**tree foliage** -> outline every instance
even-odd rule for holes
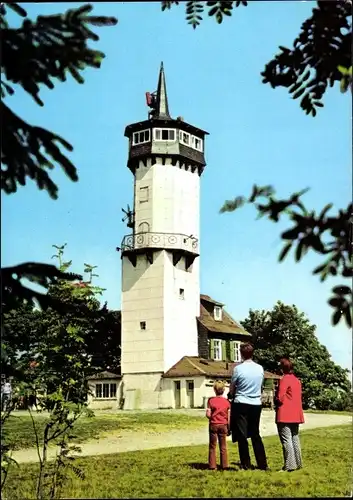
[[[77,280],[73,282],[62,279],[55,284],[50,285],[48,293],[50,299],[46,302],[55,304],[55,306],[40,310],[27,303],[3,312],[2,347],[2,354],[4,358],[3,372],[8,376],[15,375],[17,379],[25,380],[30,375],[29,366],[32,360],[39,362],[41,357],[46,359],[44,364],[51,373],[60,373],[60,367],[67,365],[67,360],[54,353],[58,346],[64,346],[71,325],[77,325],[83,332],[83,343],[79,345],[90,360],[90,371],[99,371],[108,369],[112,371],[120,369],[120,311],[110,311],[105,303],[102,307],[98,299],[104,289],[93,285],[90,268],[97,267],[84,265],[89,278],[85,281]],[[62,253],[59,259],[59,270],[67,269],[73,263],[62,261]],[[59,251],[63,249],[64,245],[60,247],[54,245]]]
[[[82,471],[72,463],[71,453],[80,451],[69,442],[75,437],[73,431],[75,423],[83,414],[92,415],[87,406],[87,398],[89,391],[87,380],[88,376],[108,368],[113,372],[120,369],[120,313],[108,310],[106,305],[100,306],[99,298],[104,290],[93,284],[92,279],[96,267],[85,263],[85,271],[88,275],[88,280],[74,282],[61,279],[55,285],[50,285],[48,293],[54,301],[60,302],[63,306],[64,313],[50,307],[44,310],[35,310],[29,303],[4,313],[2,343],[3,372],[8,376],[12,375],[17,393],[12,402],[11,410],[17,397],[36,394],[39,402],[37,410],[49,412],[49,418],[42,434],[32,417],[33,428],[36,438],[39,461],[39,470],[36,499],[58,498],[62,482],[69,468],[79,477],[83,477]],[[73,263],[64,260],[64,246],[53,245],[57,251],[55,255],[59,263],[59,270],[64,273]],[[6,475],[11,464],[11,443],[7,443],[5,438],[2,448]],[[59,452],[53,464],[47,461],[48,446],[55,442],[59,447]],[[4,422],[5,435],[6,439],[6,422]]]
[[[307,114],[316,115],[318,107],[323,107],[322,99],[328,87],[332,87],[334,83],[342,80],[342,67],[347,77],[343,88],[350,86],[351,76],[351,48],[352,28],[351,24],[352,10],[351,2],[346,0],[334,1],[318,1],[312,12],[312,16],[303,22],[298,37],[294,40],[292,49],[282,46],[278,46],[280,51],[265,67],[261,74],[263,78],[263,83],[270,84],[272,88],[283,87],[287,88],[293,99],[301,98],[300,105]],[[204,12],[208,9],[208,16],[214,17],[217,23],[221,24],[224,18],[232,16],[234,8],[248,5],[248,1],[212,1],[202,2],[193,0],[185,2],[186,20],[194,29],[201,23]],[[182,2],[174,1],[161,1],[162,10],[170,9],[173,4],[177,5]]]
[[[332,87],[337,82],[341,81],[342,77],[339,67],[349,68],[351,64],[351,50],[352,28],[351,24],[352,10],[351,4],[346,1],[329,2],[325,1],[319,1],[310,18],[305,21],[302,25],[300,34],[294,41],[292,49],[280,46],[280,53],[271,61],[267,63],[262,74],[264,83],[269,83],[273,88],[280,87],[287,87],[294,100],[301,97],[300,106],[308,114],[315,116],[317,111],[317,107],[323,107],[322,99],[328,87]]]
[[[1,186],[5,193],[15,193],[19,186],[25,186],[28,179],[35,181],[39,189],[47,191],[51,198],[58,199],[58,187],[48,173],[58,164],[72,181],[78,181],[77,169],[62,150],[72,151],[73,147],[70,143],[58,135],[41,127],[31,125],[13,111],[7,101],[15,92],[15,86],[20,85],[38,105],[44,106],[40,91],[43,85],[50,89],[54,89],[56,83],[65,81],[69,73],[80,84],[84,83],[83,72],[88,67],[99,68],[105,55],[101,52],[88,47],[89,40],[98,41],[99,37],[91,30],[89,26],[112,26],[118,22],[115,18],[89,15],[93,6],[84,5],[76,9],[70,9],[66,13],[48,16],[38,16],[35,21],[28,20],[26,10],[14,2],[0,5],[1,50],[1,127],[2,131],[1,152]],[[24,278],[47,288],[59,279],[78,279],[77,275],[69,274],[63,275],[53,266],[34,263],[25,263],[18,266],[2,269],[3,304],[9,304],[10,309],[17,300],[33,303],[36,299],[43,308],[49,305],[45,300],[51,297],[35,292],[22,284]],[[11,27],[7,19],[7,9],[11,9],[24,19],[20,28]]]
[[[281,217],[286,217],[294,224],[280,235],[284,244],[279,256],[279,261],[283,261],[293,249],[295,259],[298,263],[310,249],[323,257],[323,261],[313,270],[313,274],[319,275],[322,282],[330,276],[340,276],[351,281],[353,274],[352,247],[351,242],[352,235],[353,205],[349,204],[347,210],[339,210],[337,215],[328,215],[333,204],[327,204],[319,214],[314,211],[309,212],[303,203],[301,197],[307,190],[293,194],[289,199],[275,199],[275,191],[272,186],[259,187],[255,185],[251,195],[247,198],[240,196],[232,200],[226,201],[220,212],[231,212],[241,207],[246,203],[254,204],[259,217],[267,216],[270,221],[278,222]],[[332,290],[333,295],[328,302],[333,308],[332,322],[335,326],[343,316],[349,328],[352,324],[352,292],[349,286],[335,286]]]
[[[261,364],[265,370],[278,372],[278,364],[281,357],[289,357],[294,363],[294,371],[301,380],[303,388],[303,403],[305,408],[314,406],[319,409],[330,409],[343,410],[348,404],[350,396],[351,386],[348,377],[348,371],[333,362],[327,349],[318,340],[316,336],[316,326],[311,324],[303,313],[299,312],[295,306],[289,306],[278,302],[271,311],[250,310],[249,315],[242,323],[245,329],[252,334],[255,350],[254,354],[255,360]]]
[[[315,116],[318,108],[323,107],[323,97],[328,87],[332,87],[336,82],[340,82],[340,88],[343,93],[352,88],[352,6],[350,1],[318,1],[309,18],[303,22],[299,34],[293,43],[292,49],[283,46],[279,47],[280,52],[265,67],[262,73],[263,83],[270,84],[272,88],[286,87],[293,99],[301,98],[300,106],[309,115]],[[298,263],[310,249],[324,256],[325,260],[312,273],[319,274],[322,282],[330,275],[351,280],[353,275],[352,248],[352,228],[353,218],[352,203],[348,204],[348,208],[339,210],[337,215],[326,215],[332,205],[325,206],[320,214],[308,210],[303,204],[300,198],[306,190],[294,194],[288,199],[274,200],[275,191],[272,186],[254,186],[253,192],[247,200],[243,195],[225,202],[220,211],[221,213],[234,211],[246,202],[254,204],[260,217],[266,215],[274,222],[278,222],[281,216],[286,215],[294,226],[281,234],[285,244],[279,257],[280,261],[284,260],[290,249],[295,248],[295,258]],[[202,22],[202,15],[207,7],[209,16],[214,17],[219,25],[225,17],[231,16],[235,7],[246,6],[248,2],[232,1],[211,1],[203,2],[191,1],[186,3],[186,21],[195,28]],[[352,327],[352,290],[349,284],[334,287],[328,303],[334,308],[331,322],[335,325],[344,317],[347,326]],[[162,10],[170,9],[175,2],[162,2]],[[258,203],[259,198],[265,199],[265,204]]]

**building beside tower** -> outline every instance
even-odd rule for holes
[[[239,347],[242,340],[251,337],[224,309],[222,304],[205,295],[200,295],[200,179],[205,167],[205,145],[206,131],[188,123],[180,117],[175,119],[170,116],[163,63],[160,69],[157,91],[145,96],[150,109],[147,119],[127,126],[124,132],[129,141],[128,166],[134,178],[133,209],[128,215],[128,223],[131,233],[123,237],[120,249],[122,262],[121,323],[121,374],[104,372],[90,382],[93,392],[92,405],[97,407],[111,404],[112,400],[125,409],[147,409],[203,406],[204,400],[212,394],[213,381],[218,378],[229,379],[235,362],[240,362]]]

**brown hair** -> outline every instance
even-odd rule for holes
[[[288,374],[293,372],[293,365],[291,361],[287,358],[281,358],[280,362],[280,366],[284,374]]]
[[[221,381],[217,380],[214,384],[213,387],[216,394],[217,395],[222,395],[224,393],[225,389],[225,384]]]
[[[246,360],[252,358],[254,350],[254,348],[252,344],[249,343],[245,343],[240,345],[240,352],[243,359]]]

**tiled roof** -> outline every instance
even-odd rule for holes
[[[201,300],[204,301],[210,302],[212,304],[220,306],[223,306],[224,304],[217,301],[216,301],[209,296],[207,295],[201,294],[200,297]]]
[[[87,377],[87,380],[106,379],[120,379],[122,378],[121,375],[107,371],[103,371],[98,373],[97,373]]]
[[[215,301],[207,295],[200,295],[200,316],[198,320],[209,332],[216,333],[234,334],[238,334],[250,337],[252,335],[247,332],[244,328],[231,317],[223,307],[222,311],[222,320],[215,320],[214,315],[209,312],[203,303],[205,301],[215,305],[224,305],[220,303]]]
[[[184,356],[162,376],[166,378],[191,377],[203,376],[213,378],[222,378],[229,379],[231,376],[234,368],[238,363],[222,361],[207,360],[200,357],[192,356]],[[276,379],[281,377],[275,374],[265,371],[265,379],[269,379],[273,378]]]

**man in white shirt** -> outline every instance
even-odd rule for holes
[[[264,371],[262,366],[252,360],[254,348],[251,344],[247,343],[240,346],[240,350],[243,362],[234,368],[229,392],[231,397],[233,398],[232,411],[234,415],[233,421],[235,438],[238,442],[238,446],[241,465],[243,469],[248,469],[252,468],[250,461],[249,449],[247,440],[249,436],[251,438],[258,469],[264,470],[268,470],[266,454],[259,430],[262,406],[261,397],[264,378]]]

